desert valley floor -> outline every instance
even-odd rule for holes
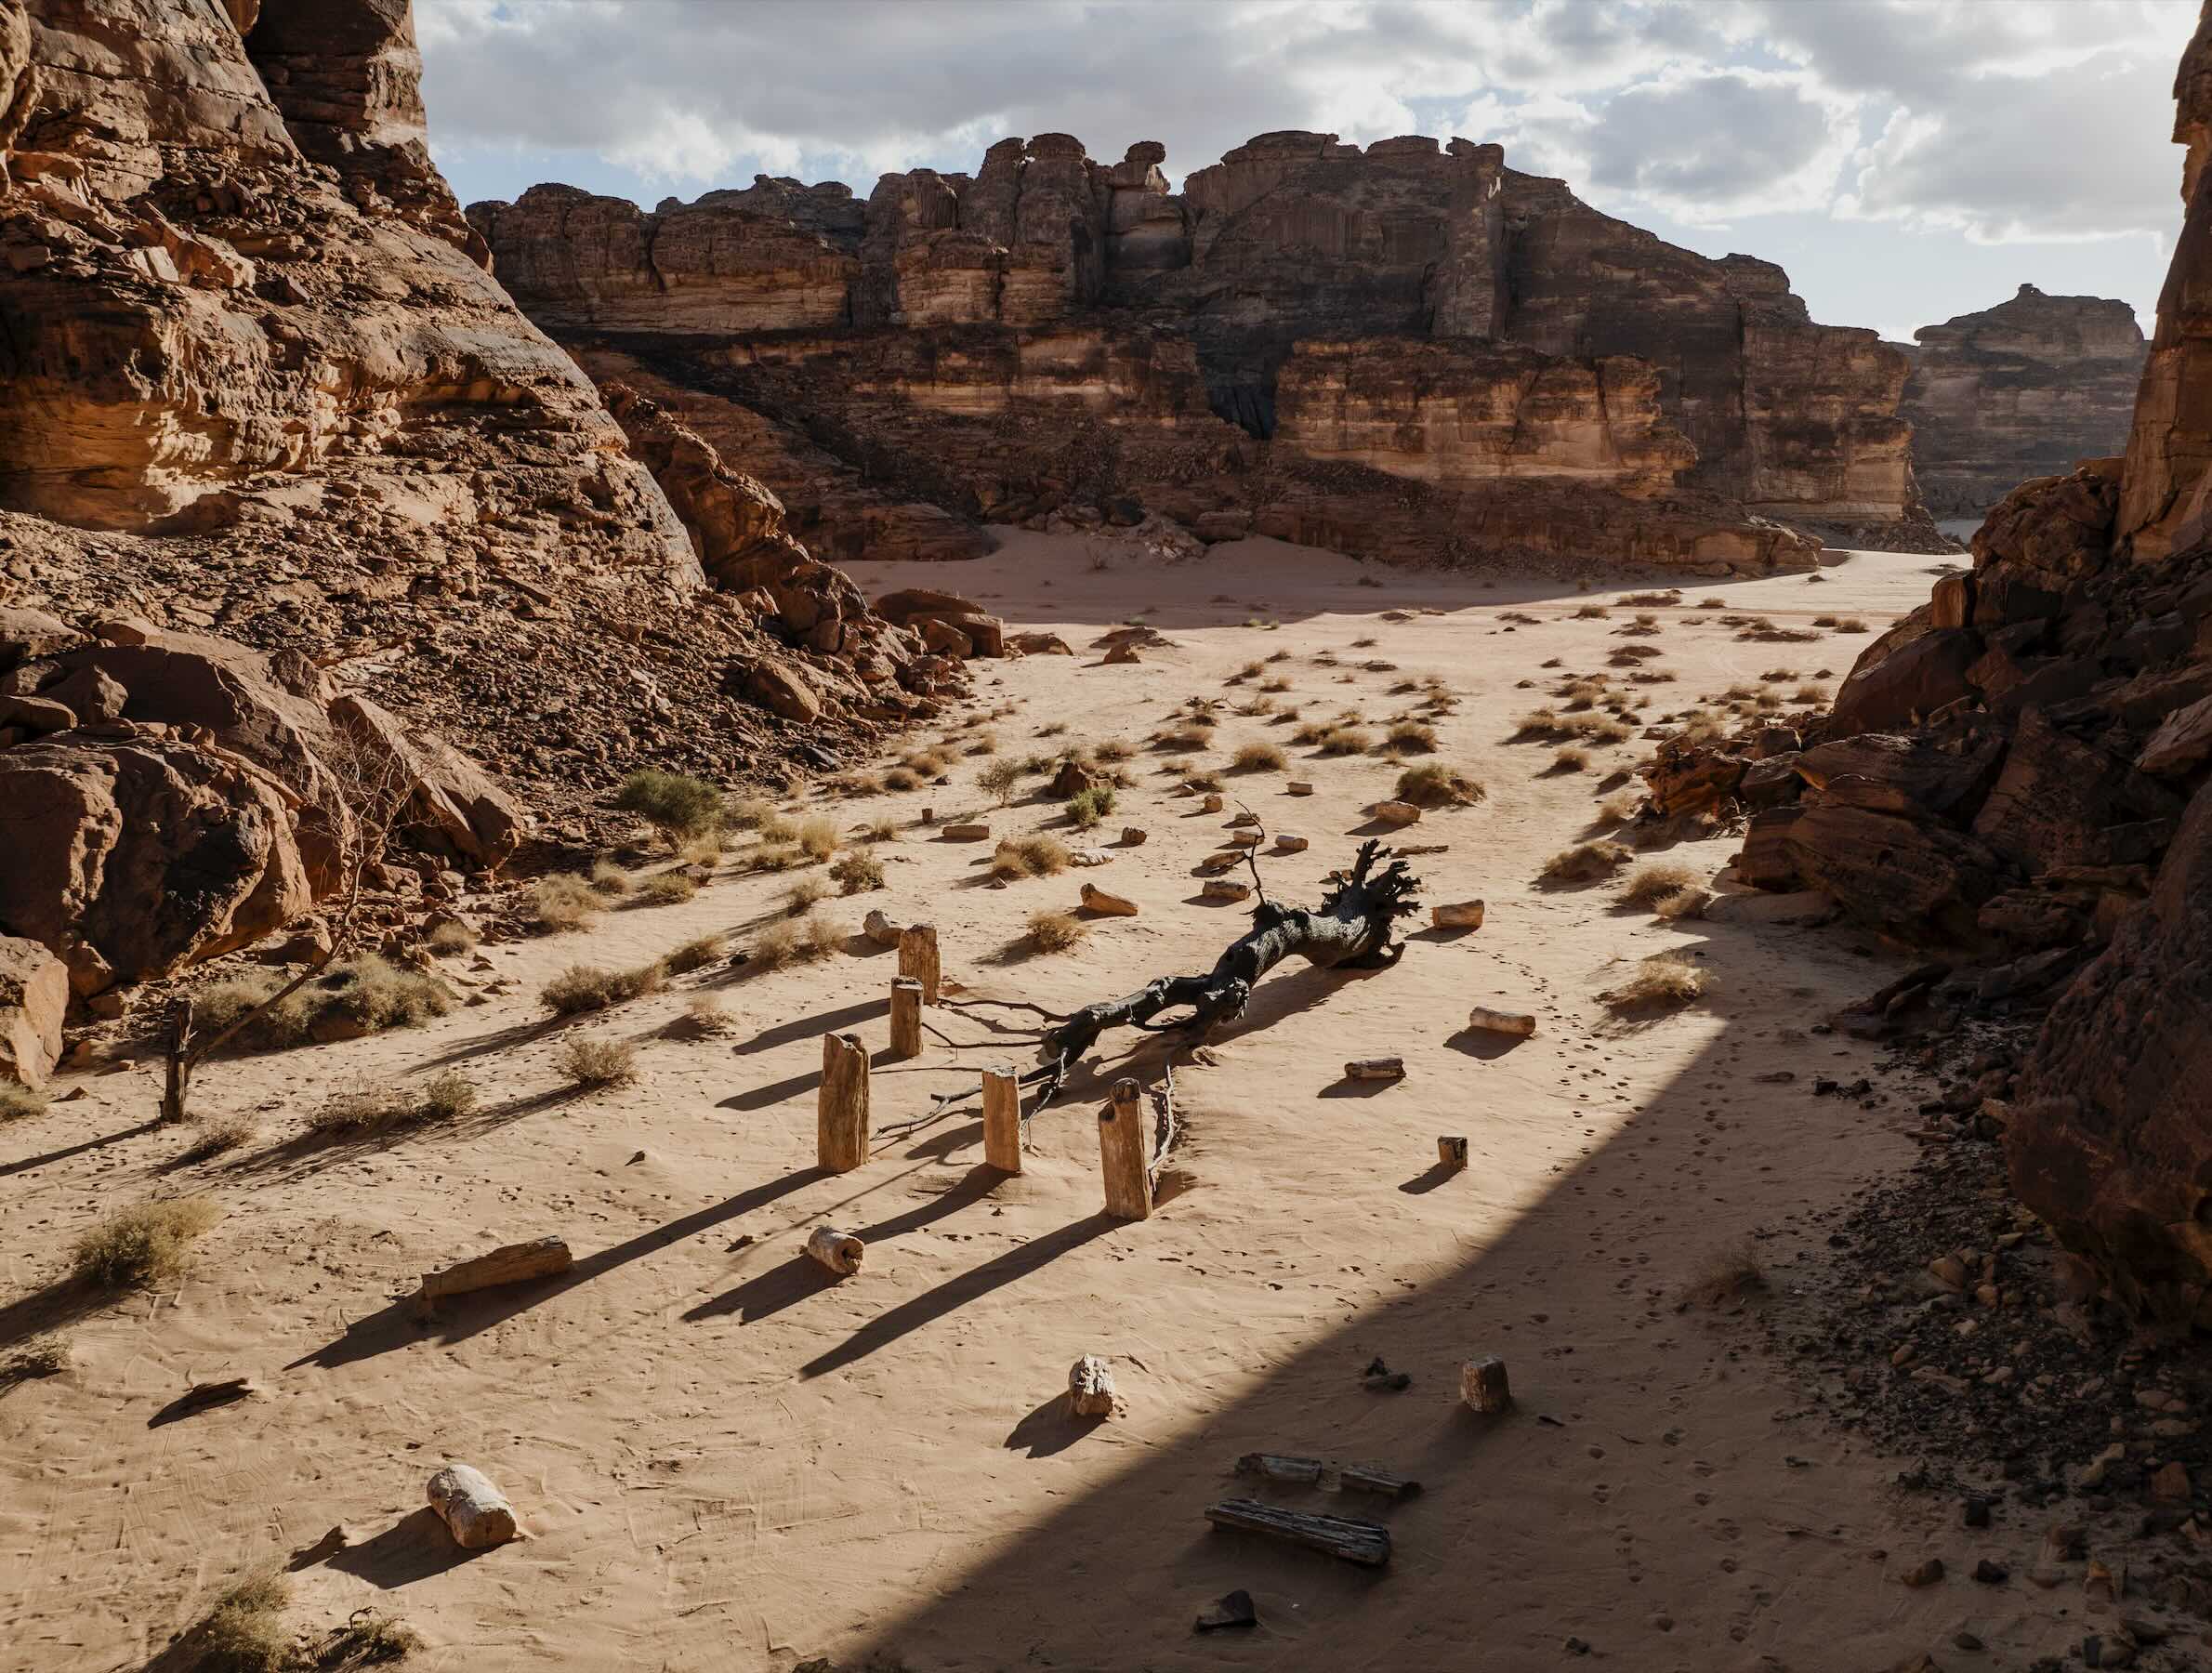
[[[888,815],[887,889],[825,906],[937,924],[954,992],[917,1060],[876,1064],[874,1159],[842,1177],[813,1166],[821,1035],[853,1030],[880,1051],[895,957],[854,933],[834,956],[762,972],[714,966],[609,1012],[550,1023],[537,991],[570,964],[635,965],[712,930],[740,948],[782,916],[794,876],[751,872],[744,837],[688,903],[610,909],[590,930],[488,945],[441,963],[464,1004],[423,1028],[210,1064],[195,1085],[202,1114],[251,1116],[259,1137],[224,1157],[178,1166],[193,1135],[155,1125],[159,1060],[61,1077],[55,1100],[0,1144],[0,1346],[49,1323],[68,1241],[102,1212],[151,1194],[204,1192],[225,1211],[183,1284],[84,1314],[69,1372],[0,1393],[0,1666],[138,1668],[256,1564],[293,1565],[302,1616],[330,1624],[374,1605],[421,1631],[425,1668],[862,1669],[1526,1668],[1588,1653],[1623,1668],[1887,1667],[1973,1626],[1993,1666],[2019,1667],[2079,1640],[2078,1593],[1972,1587],[1974,1556],[2025,1562],[2042,1531],[2022,1516],[1959,1543],[1955,1505],[1898,1493],[1899,1459],[1824,1423],[1740,1319],[1679,1300],[1716,1258],[1751,1237],[1770,1272],[1819,1236],[1811,1219],[1915,1154],[1912,1080],[1874,1111],[1810,1087],[1873,1072],[1878,1049],[1814,1026],[1903,969],[1903,956],[1728,884],[1705,918],[1662,922],[1607,885],[1540,886],[1546,857],[1603,830],[1600,786],[1649,753],[1641,733],[1567,772],[1514,719],[1626,641],[1656,647],[1650,719],[1778,672],[1832,689],[1874,633],[1927,596],[1933,558],[1848,553],[1824,573],[1684,585],[1678,604],[1622,606],[1632,588],[1387,571],[1264,540],[1215,547],[1197,562],[1087,561],[1080,542],[1008,531],[997,554],[968,565],[858,565],[862,586],[949,586],[1077,652],[975,665],[976,704],[910,741],[994,732],[1001,756],[1123,738],[1136,745],[1100,867],[992,885],[989,843],[944,841],[920,812],[1069,835],[1057,801],[994,806],[965,755],[941,784],[849,801],[815,787],[785,804],[857,831]],[[1122,1032],[1036,1121],[1020,1178],[984,1168],[976,1105],[899,1133],[984,1062],[1028,1061],[1016,999],[1060,1010],[1213,961],[1246,909],[1200,901],[1194,871],[1240,804],[1311,846],[1261,864],[1270,895],[1310,902],[1360,840],[1397,764],[1291,749],[1291,776],[1229,775],[1227,810],[1204,814],[1146,742],[1191,695],[1228,698],[1205,765],[1293,728],[1236,708],[1276,678],[1308,721],[1352,709],[1379,728],[1430,675],[1457,695],[1435,758],[1476,773],[1488,796],[1411,827],[1424,902],[1485,900],[1480,930],[1414,929],[1402,964],[1369,975],[1281,968],[1203,1061],[1180,1057],[1174,1087],[1187,1129],[1151,1220],[1103,1216],[1095,1111],[1116,1074],[1156,1079],[1167,1043]],[[1386,1509],[1396,1555],[1374,1573],[1207,1526],[1252,1450],[1382,1464],[1426,1489]],[[482,1090],[472,1117],[362,1147],[304,1144],[299,1123],[333,1093],[460,1067]],[[426,1269],[546,1232],[576,1250],[569,1276],[447,1303],[427,1325],[402,1300]],[[424,1478],[448,1457],[480,1465],[515,1499],[528,1539],[463,1553],[422,1506]],[[1690,952],[1710,981],[1688,1008],[1624,1018],[1601,999],[1647,954]],[[1060,954],[1010,952],[1034,909],[1073,906],[1086,880],[1139,903]],[[568,1093],[552,1058],[579,1031],[639,1042],[634,1087]],[[1111,1360],[1126,1410],[1095,1424],[1064,1414],[1067,1366],[1084,1352]],[[1486,1422],[1457,1403],[1461,1362],[1488,1351],[1509,1362],[1517,1409]],[[824,1221],[866,1238],[865,1271],[836,1284],[797,1246]],[[1713,599],[1789,628],[1840,615],[1864,626],[1789,644],[1742,639]],[[243,1375],[257,1398],[150,1427],[192,1381]],[[1537,1034],[1511,1047],[1465,1029],[1470,1005],[1534,1011]],[[1257,1629],[1194,1635],[1197,1612],[1239,1587],[1256,1600]],[[1092,641],[1139,613],[1168,642],[1109,665]],[[704,989],[732,1020],[719,1038],[665,1033]],[[1666,851],[1716,877],[1737,844],[1723,835]],[[1402,1054],[1402,1082],[1347,1082],[1347,1059]],[[1947,1550],[1951,1579],[1908,1588],[1903,1570]],[[1466,1172],[1434,1166],[1438,1134],[1470,1139]],[[1363,1374],[1378,1356],[1411,1386],[1372,1388]],[[1326,1495],[1265,1488],[1288,1505],[1338,1508]],[[1620,639],[1637,608],[1659,618],[1650,638]]]

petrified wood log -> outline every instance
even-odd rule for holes
[[[443,1468],[430,1477],[427,1488],[428,1502],[447,1526],[456,1543],[466,1549],[482,1549],[503,1544],[516,1537],[517,1526],[512,1506],[488,1478],[471,1466],[457,1464]]]
[[[1218,1502],[1205,1510],[1206,1519],[1217,1526],[1262,1535],[1302,1546],[1364,1566],[1382,1566],[1389,1561],[1391,1542],[1389,1528],[1375,1522],[1289,1510],[1248,1497]]]

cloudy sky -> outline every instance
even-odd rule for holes
[[[991,140],[1047,131],[1074,133],[1102,161],[1140,138],[1163,141],[1175,178],[1266,129],[1323,129],[1357,142],[1413,132],[1502,141],[1511,167],[1563,177],[1586,201],[1711,256],[1739,250],[1784,263],[1818,319],[1908,336],[1915,326],[1997,303],[2026,281],[2052,293],[2117,296],[2134,303],[2146,332],[2179,211],[2170,87],[2195,0],[415,0],[434,150],[461,199],[507,198],[546,179],[655,203],[770,173],[845,180],[864,197],[880,173],[916,166],[971,171]]]

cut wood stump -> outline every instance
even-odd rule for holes
[[[886,948],[894,948],[900,945],[902,930],[892,923],[880,909],[871,909],[863,918],[862,932],[876,945]]]
[[[941,829],[941,835],[946,840],[966,842],[989,840],[993,829],[987,823],[978,822],[947,823]]]
[[[1247,810],[1242,810],[1229,820],[1230,828],[1257,827],[1261,823],[1259,817]]]
[[[1099,889],[1086,883],[1081,887],[1081,905],[1086,911],[1102,916],[1139,916],[1139,908],[1133,901]]]
[[[835,1228],[824,1226],[812,1230],[802,1248],[806,1255],[839,1276],[852,1275],[862,1270],[866,1245],[859,1236]]]
[[[1324,1490],[1360,1492],[1396,1500],[1415,1496],[1422,1491],[1420,1482],[1373,1467],[1336,1465],[1318,1458],[1249,1452],[1236,1460],[1236,1473],[1295,1484],[1316,1485]]]
[[[1512,1402],[1506,1362],[1498,1355],[1482,1355],[1467,1362],[1462,1367],[1461,1389],[1463,1402],[1471,1409],[1483,1414],[1501,1414],[1511,1406]]]
[[[1011,1176],[1023,1172],[1020,1122],[1020,1087],[1018,1073],[1012,1066],[1000,1066],[981,1071],[985,1161],[990,1166]]]
[[[1222,810],[1224,804],[1223,797],[1217,793],[1207,793],[1202,802],[1202,810],[1207,812],[1217,812]]]
[[[1290,1510],[1248,1498],[1225,1500],[1207,1508],[1205,1516],[1215,1526],[1261,1535],[1314,1549],[1363,1566],[1383,1566],[1390,1560],[1390,1531],[1380,1523]]]
[[[1402,1058],[1396,1056],[1347,1061],[1344,1066],[1345,1078],[1355,1081],[1389,1081],[1403,1078],[1405,1072]]]
[[[919,981],[922,985],[925,1005],[936,1005],[940,995],[941,977],[937,932],[932,924],[923,923],[911,926],[902,931],[899,942],[899,975]]]
[[[1257,847],[1261,840],[1261,833],[1257,830],[1237,830],[1230,833],[1227,839],[1229,846],[1240,850]]]
[[[489,1548],[511,1541],[517,1535],[516,1519],[510,1503],[483,1473],[466,1464],[450,1464],[430,1476],[427,1488],[428,1504],[447,1526],[457,1546],[473,1550]]]
[[[1241,902],[1250,898],[1252,891],[1249,885],[1226,878],[1214,878],[1206,881],[1202,888],[1202,897],[1209,901]]]
[[[440,1298],[567,1272],[573,1265],[573,1254],[564,1240],[556,1235],[502,1246],[440,1271],[423,1273],[415,1300],[416,1311],[427,1314]]]
[[[818,1166],[832,1173],[853,1171],[867,1160],[870,1135],[869,1086],[869,1053],[858,1035],[831,1034],[823,1036],[822,1074],[818,1094]]]
[[[1309,840],[1305,836],[1287,833],[1278,833],[1275,838],[1275,846],[1278,852],[1287,853],[1304,851],[1309,848]]]
[[[1105,1211],[1113,1218],[1131,1221],[1150,1219],[1153,1206],[1147,1127],[1139,1086],[1134,1078],[1124,1077],[1113,1084],[1110,1101],[1099,1115]]]
[[[1106,1361],[1097,1355],[1085,1354],[1073,1363],[1069,1373],[1070,1407],[1077,1416],[1108,1416],[1113,1414],[1116,1393],[1113,1375]]]
[[[1422,816],[1420,808],[1411,803],[1394,800],[1387,800],[1376,804],[1373,810],[1376,817],[1388,823],[1402,826],[1418,823]]]
[[[1436,1140],[1440,1166],[1453,1169],[1464,1169],[1468,1166],[1469,1139],[1463,1136],[1439,1136]]]
[[[1431,909],[1432,926],[1439,928],[1464,929],[1480,929],[1484,922],[1485,907],[1483,901],[1475,901],[1438,904]]]
[[[1477,1006],[1470,1010],[1468,1027],[1473,1030],[1521,1037],[1532,1037],[1535,1031],[1535,1019],[1534,1014],[1507,1012]]]
[[[1121,846],[1131,847],[1142,846],[1148,838],[1148,832],[1141,827],[1128,826],[1124,828],[1121,836]]]
[[[1297,781],[1289,781],[1285,786],[1286,794],[1296,797],[1308,797],[1314,794],[1314,786],[1310,782]]]
[[[911,977],[897,977],[892,980],[889,1005],[889,1057],[902,1060],[916,1057],[921,1051],[923,995],[922,982]]]

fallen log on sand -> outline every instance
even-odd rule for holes
[[[566,1241],[554,1235],[503,1246],[437,1271],[424,1273],[415,1300],[417,1312],[428,1312],[438,1299],[480,1290],[568,1272],[574,1263]]]
[[[1381,1524],[1357,1520],[1306,1513],[1275,1507],[1253,1498],[1225,1500],[1209,1507],[1205,1515],[1216,1526],[1269,1536],[1311,1548],[1363,1566],[1382,1566],[1389,1561],[1391,1543],[1389,1530]]]
[[[468,1465],[449,1465],[429,1477],[427,1489],[428,1503],[447,1526],[457,1545],[467,1549],[482,1549],[507,1543],[517,1535],[517,1523],[511,1505],[485,1475]]]

